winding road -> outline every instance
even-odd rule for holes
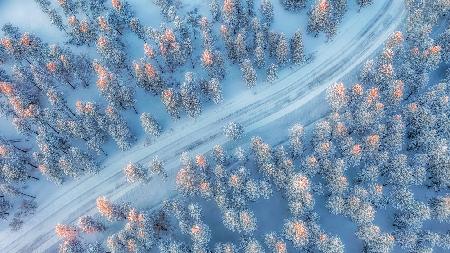
[[[318,97],[331,83],[341,80],[372,56],[401,24],[407,13],[402,1],[388,0],[374,5],[369,13],[364,11],[348,18],[339,28],[339,32],[334,40],[318,47],[314,61],[302,67],[292,70],[287,69],[281,74],[282,78],[272,85],[245,91],[219,106],[206,110],[197,120],[184,119],[179,121],[170,133],[166,133],[150,146],[137,145],[127,152],[118,153],[106,160],[103,169],[99,174],[68,183],[60,187],[58,191],[43,199],[35,214],[24,224],[23,229],[15,233],[4,231],[0,232],[0,251],[9,253],[18,252],[28,253],[33,252],[55,252],[59,240],[54,233],[54,226],[58,223],[73,223],[80,215],[96,213],[95,200],[101,194],[112,200],[124,199],[137,206],[147,205],[158,205],[162,200],[175,194],[174,178],[181,152],[188,150],[193,154],[204,153],[211,149],[215,144],[226,144],[227,140],[222,135],[222,128],[225,123],[232,121],[241,123],[248,134],[279,120],[300,109],[309,102]],[[147,163],[155,154],[165,161],[169,177],[167,181],[155,180],[146,185],[126,184],[121,168],[129,161]],[[313,121],[322,115],[303,115]]]

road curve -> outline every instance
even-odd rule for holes
[[[23,229],[15,233],[1,231],[0,252],[55,252],[58,239],[54,232],[54,226],[58,223],[72,223],[81,215],[95,213],[95,199],[100,195],[104,195],[113,200],[125,199],[137,206],[144,205],[142,194],[146,195],[145,206],[157,205],[161,200],[174,195],[174,179],[180,153],[188,149],[194,154],[207,152],[214,144],[226,144],[227,140],[222,135],[222,126],[229,121],[241,122],[248,134],[296,111],[325,90],[329,84],[340,80],[359,66],[379,49],[390,35],[400,26],[406,14],[402,1],[388,0],[376,6],[377,10],[362,18],[359,13],[340,26],[338,36],[331,42],[319,47],[317,55],[313,62],[289,72],[282,73],[283,77],[270,87],[258,87],[254,90],[248,90],[217,107],[207,110],[196,120],[183,119],[174,127],[173,131],[165,134],[149,147],[140,144],[125,152],[118,153],[105,161],[104,168],[98,175],[86,177],[63,185],[56,192],[42,200],[35,214],[24,225]],[[146,185],[126,184],[121,169],[128,162],[148,162],[155,154],[166,161],[169,177],[167,182],[156,180]],[[137,200],[132,198],[137,194],[141,195]]]

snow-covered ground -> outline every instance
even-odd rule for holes
[[[315,48],[316,54],[313,62],[300,68],[293,68],[282,71],[280,79],[270,87],[261,85],[251,90],[244,90],[229,98],[219,107],[208,108],[195,120],[185,118],[177,122],[149,147],[142,142],[130,150],[112,155],[103,164],[104,168],[98,175],[86,177],[67,183],[53,191],[42,191],[39,197],[39,206],[35,215],[26,221],[22,230],[14,233],[4,230],[0,232],[0,252],[54,252],[58,241],[54,232],[54,226],[58,223],[72,223],[81,215],[95,213],[95,199],[100,195],[104,195],[113,200],[123,200],[131,202],[137,207],[145,207],[156,205],[162,200],[175,195],[174,176],[176,172],[180,153],[187,150],[193,154],[208,152],[215,144],[227,144],[227,140],[222,135],[222,126],[229,121],[239,122],[244,126],[247,138],[243,138],[239,144],[247,143],[250,136],[263,134],[274,140],[286,135],[285,129],[290,123],[298,121],[306,125],[319,119],[327,112],[323,102],[323,91],[332,83],[343,80],[379,49],[385,41],[399,26],[405,15],[403,1],[377,1],[374,5],[350,16],[340,25],[338,35],[331,43],[322,44]],[[156,179],[145,185],[126,184],[121,168],[129,161],[147,163],[155,154],[166,161],[169,177],[167,183]],[[56,40],[59,35],[53,35]]]

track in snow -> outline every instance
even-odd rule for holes
[[[119,152],[104,162],[105,167],[98,175],[85,177],[77,181],[70,182],[60,187],[57,192],[42,201],[35,214],[26,222],[21,230],[15,233],[1,232],[0,237],[4,238],[0,243],[0,252],[54,252],[59,241],[54,232],[54,228],[57,223],[73,223],[79,216],[96,213],[95,200],[101,194],[110,199],[115,200],[138,193],[146,195],[145,201],[147,206],[158,205],[162,200],[175,194],[174,178],[181,152],[188,150],[194,154],[207,152],[214,144],[224,144],[228,141],[222,136],[222,127],[226,122],[235,121],[242,124],[248,134],[286,116],[302,107],[324,91],[332,83],[338,81],[359,66],[381,47],[389,36],[401,23],[406,13],[402,1],[387,0],[378,10],[362,19],[354,16],[340,28],[337,37],[332,41],[318,48],[318,54],[313,62],[302,67],[285,76],[270,87],[258,87],[254,90],[248,90],[221,105],[206,111],[196,120],[183,119],[171,132],[166,133],[150,146],[138,145],[126,152]],[[165,161],[169,176],[169,182],[153,181],[143,187],[126,183],[121,168],[130,161],[144,163],[150,161],[155,154]],[[317,115],[309,121],[314,121],[321,116]]]

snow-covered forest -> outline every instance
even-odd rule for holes
[[[160,252],[164,253],[361,252],[369,253],[402,252],[421,253],[450,252],[450,17],[450,0],[60,0],[1,0],[0,9],[0,252],[121,253]]]

